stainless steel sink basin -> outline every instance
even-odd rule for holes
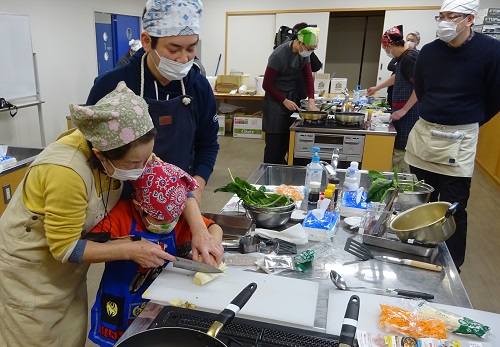
[[[304,186],[306,169],[304,166],[275,165],[262,163],[250,176],[247,181],[252,184],[265,185],[279,185],[281,184],[299,186]],[[368,176],[368,172],[362,170],[361,173],[360,186],[366,188],[367,190],[373,180]],[[347,169],[337,169],[337,175],[342,185],[343,183]],[[399,179],[412,179],[412,174],[398,174]],[[388,179],[392,179],[395,176],[390,172],[383,173]],[[323,176],[323,186],[326,186],[326,170]]]
[[[1,173],[6,173],[6,171],[10,171],[17,168],[17,167],[21,167],[28,163],[32,162],[36,157],[37,155],[43,151],[43,148],[24,147],[14,146],[8,146],[7,150],[6,155],[16,158],[17,162],[13,167],[10,167]]]

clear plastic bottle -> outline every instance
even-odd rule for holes
[[[343,190],[344,192],[357,190],[359,187],[358,181],[355,175],[355,170],[352,166],[348,168],[349,175],[346,175],[343,186]]]
[[[309,193],[309,189],[310,183],[314,181],[319,182],[320,186],[317,188],[319,189],[321,185],[323,174],[324,169],[320,162],[319,152],[320,148],[318,147],[312,147],[311,152],[314,152],[311,163],[308,164],[306,168],[306,175],[304,189],[304,197],[308,197]],[[319,194],[318,197],[319,199]],[[317,203],[317,198],[316,201]]]
[[[360,99],[360,85],[357,85],[356,89],[354,90],[353,97],[353,102],[355,103],[359,103]]]
[[[351,161],[353,162],[350,162],[350,168],[353,168],[354,170],[354,176],[356,177],[359,187],[359,185],[361,178],[361,171],[359,169],[359,163],[355,161]]]
[[[369,104],[368,103],[368,99],[366,95],[366,91],[364,92],[363,92],[360,98],[359,103],[363,105]]]

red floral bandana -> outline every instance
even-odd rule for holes
[[[195,179],[183,170],[174,165],[167,163],[161,161],[154,156],[146,165],[144,172],[137,180],[132,182],[134,189],[134,197],[139,203],[143,211],[155,219],[167,221],[172,221],[178,218],[184,210],[185,204],[188,196],[188,192],[198,188],[198,184]]]
[[[402,25],[398,25],[391,28],[386,31],[382,36],[381,43],[383,47],[389,46],[390,45],[394,42],[402,41],[404,40],[403,33],[403,27]]]

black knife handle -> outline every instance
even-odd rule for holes
[[[360,304],[360,298],[356,295],[352,295],[349,300],[345,314],[339,340],[341,346],[342,345],[353,346],[354,341],[356,332],[359,312]]]
[[[434,295],[422,292],[413,291],[400,289],[393,289],[393,291],[400,295],[415,298],[421,298],[426,300],[430,300],[434,299]]]

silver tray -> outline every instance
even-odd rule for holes
[[[246,217],[245,213],[234,215],[228,214],[204,213],[203,214],[205,217],[212,220],[222,228],[223,232],[223,240],[231,240],[238,239],[243,236],[247,234],[252,228],[253,224],[252,219]]]
[[[380,237],[364,234],[363,237],[363,243],[374,246],[379,247],[410,254],[415,255],[426,258],[433,257],[438,253],[438,247],[426,247],[415,245],[403,243],[397,238]],[[386,233],[386,237],[391,234]]]

